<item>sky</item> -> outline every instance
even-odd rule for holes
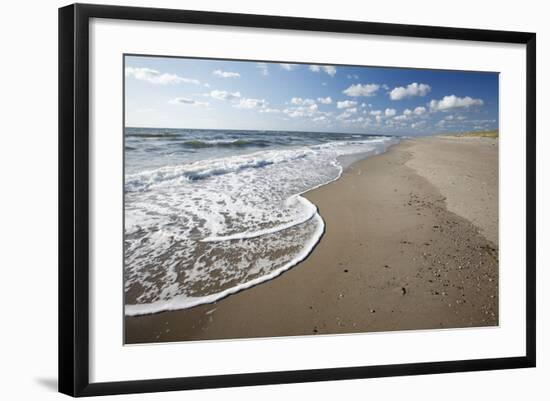
[[[498,73],[439,70],[266,62],[139,56],[125,56],[125,126],[130,127],[304,131],[319,132],[345,132],[375,134],[418,135],[498,129]]]

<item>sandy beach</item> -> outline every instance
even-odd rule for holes
[[[338,180],[304,195],[317,206],[326,224],[325,235],[307,259],[275,279],[230,296],[215,303],[177,311],[125,318],[125,340],[126,344],[173,341],[307,335],[423,329],[491,326],[498,325],[498,139],[469,137],[431,137],[403,141],[386,152],[352,164]]]

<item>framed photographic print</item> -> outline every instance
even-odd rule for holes
[[[59,391],[74,396],[83,396],[530,367],[535,366],[535,33],[530,33],[207,12],[77,4],[59,9]]]

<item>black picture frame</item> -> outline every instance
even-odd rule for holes
[[[74,4],[59,9],[59,292],[59,391],[72,396],[88,396],[242,386],[335,380],[535,367],[536,362],[536,251],[536,179],[536,34],[532,33],[379,23],[243,14],[80,4]],[[147,21],[327,32],[524,44],[526,48],[526,255],[526,352],[524,356],[488,359],[463,360],[291,371],[285,371],[111,382],[89,383],[89,221],[89,118],[88,114],[89,78],[89,23],[91,18]]]

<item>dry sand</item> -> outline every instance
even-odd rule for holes
[[[326,232],[319,244],[306,260],[277,278],[214,303],[185,310],[125,318],[125,343],[307,335],[400,330],[489,326],[498,325],[498,140],[487,138],[423,138],[401,142],[383,154],[353,164],[339,180],[306,194],[307,198],[317,205],[326,224]]]
[[[448,210],[468,219],[479,228],[481,233],[498,246],[498,139],[482,137],[463,137],[443,136],[416,140],[412,149],[413,157],[407,162],[407,166],[411,167],[420,175],[428,179],[446,198],[446,206]]]

